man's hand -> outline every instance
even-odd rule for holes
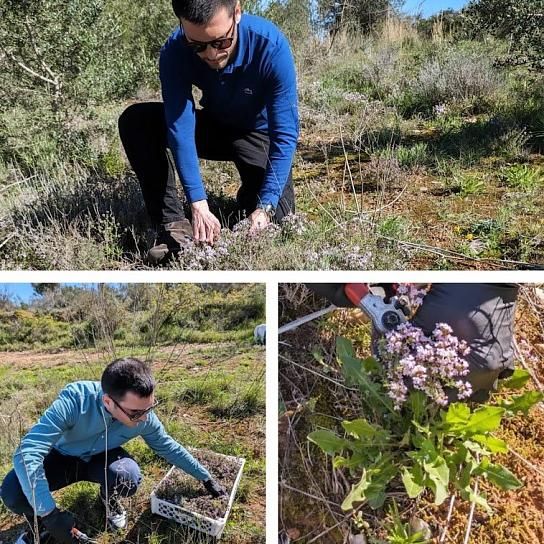
[[[215,498],[227,495],[227,494],[224,488],[213,479],[211,478],[203,482],[203,484],[207,491]]]
[[[221,228],[220,222],[209,209],[207,200],[200,200],[191,204],[192,214],[192,220],[193,236],[195,241],[206,242],[212,244],[218,239]]]
[[[75,519],[69,512],[61,511],[56,507],[52,512],[41,518],[44,526],[56,542],[60,544],[72,544],[74,541],[72,535],[72,530],[75,525]]]
[[[249,216],[250,222],[250,226],[249,233],[255,233],[265,228],[270,222],[270,218],[268,213],[264,209],[258,208]]]

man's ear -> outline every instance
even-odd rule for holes
[[[241,19],[242,13],[241,5],[240,2],[237,2],[237,4],[235,8],[235,20],[236,24],[239,24]]]
[[[113,405],[114,404],[111,398],[108,394],[104,393],[103,396],[103,400],[104,404],[107,408],[111,408]]]

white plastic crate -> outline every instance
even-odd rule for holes
[[[223,518],[213,519],[198,513],[190,511],[182,506],[175,504],[169,502],[156,496],[156,491],[170,476],[176,467],[172,466],[164,477],[155,488],[151,494],[151,512],[157,514],[181,524],[219,539],[225,527],[233,504],[235,495],[242,475],[245,459],[216,453],[214,451],[214,455],[231,460],[237,460],[240,464],[239,471],[231,491],[225,514]]]

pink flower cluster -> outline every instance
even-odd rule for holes
[[[399,410],[408,397],[409,388],[422,391],[437,404],[444,406],[448,404],[448,397],[444,388],[452,388],[457,390],[457,398],[462,399],[470,397],[472,393],[471,384],[459,378],[468,374],[469,368],[468,363],[462,358],[470,352],[468,345],[453,335],[451,327],[445,323],[438,323],[429,338],[421,329],[409,323],[404,323],[395,330],[388,333],[381,343],[380,358],[386,367],[387,375],[386,387],[389,396],[393,401],[395,409]]]

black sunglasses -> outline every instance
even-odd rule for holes
[[[152,406],[144,410],[132,410],[131,413],[127,412],[113,397],[110,397],[117,407],[132,421],[139,419],[143,416],[148,413],[159,405],[161,401],[156,400]]]
[[[234,32],[236,21],[235,16],[233,22],[231,26],[227,32],[227,35],[232,33],[232,35],[228,37],[222,38],[217,39],[206,42],[193,41],[189,41],[184,33],[184,37],[185,45],[189,48],[195,53],[202,53],[210,46],[215,49],[219,50],[223,50],[227,49],[231,47],[234,39]],[[183,31],[183,28],[180,22],[180,26]]]

